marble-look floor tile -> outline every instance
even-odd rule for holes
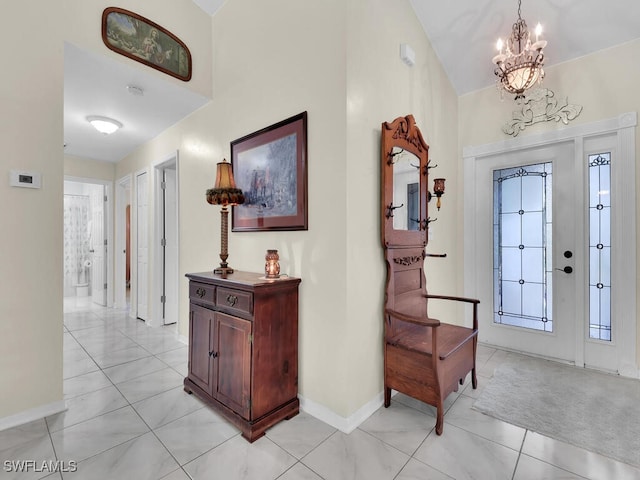
[[[141,346],[151,353],[159,356],[161,354],[165,353],[170,352],[177,349],[182,349],[186,346],[176,338],[172,337],[173,338],[161,338],[138,342]]]
[[[199,401],[194,395],[187,394],[181,386],[180,386],[133,404],[133,406],[150,428],[155,429],[202,408],[204,408],[204,404]]]
[[[0,479],[24,480],[39,479],[51,473],[51,469],[46,470],[48,464],[56,460],[55,454],[50,436],[47,434],[33,439],[29,441],[15,445],[6,449],[0,449],[0,458],[2,462],[0,469]],[[34,462],[34,464],[26,465],[26,461]],[[43,462],[47,463],[43,469]]]
[[[63,480],[61,472],[56,472],[41,478],[41,480]]]
[[[158,437],[181,465],[183,465],[234,436],[239,434],[238,430],[217,414],[208,408],[202,408],[154,430]]]
[[[303,457],[334,433],[336,429],[302,411],[297,415],[289,420],[282,421],[267,431],[266,434],[271,440],[292,455],[299,459]]]
[[[536,458],[558,467],[586,478],[597,479],[636,480],[640,478],[640,469],[587,450],[532,432],[527,432],[522,449],[522,453]]]
[[[143,377],[138,378],[121,383],[116,384],[118,389],[131,404],[166,391],[179,386],[183,384],[183,377],[169,367],[148,374]]]
[[[62,476],[66,479],[75,480],[111,480],[115,479],[122,480],[156,480],[176,470],[180,467],[166,449],[151,432],[141,436],[80,462],[77,467],[77,472]]]
[[[279,477],[278,476],[278,480],[323,480],[321,477],[311,470],[306,466],[300,462],[298,462],[292,467]]]
[[[520,451],[525,434],[525,429],[512,425],[472,409],[475,400],[469,397],[462,395],[457,400],[445,416],[445,423],[453,425],[517,451]]]
[[[73,350],[81,349],[82,347],[73,336],[72,334],[67,331],[65,326],[65,331],[63,334],[63,352],[69,352]]]
[[[519,458],[514,480],[538,480],[542,479],[549,480],[582,480],[585,478],[566,471],[542,461],[523,454]]]
[[[164,477],[163,476],[161,480],[191,480],[187,473],[181,468],[177,470]]]
[[[495,350],[494,352],[486,362],[480,365],[477,365],[477,374],[489,378],[493,377],[494,370],[510,356],[515,354],[502,350]]]
[[[184,378],[184,377],[188,376],[188,364],[184,364],[180,365],[173,365],[170,367],[174,370]]]
[[[133,379],[138,378],[159,370],[165,369],[167,366],[161,361],[154,357],[151,356],[136,360],[112,367],[106,368],[103,371],[112,382],[116,384],[122,383]]]
[[[190,462],[184,468],[193,480],[207,480],[214,478],[241,480],[274,480],[296,463],[296,459],[287,453],[264,436],[252,443],[247,442],[244,438],[237,436],[230,440]]]
[[[91,358],[87,356],[86,358],[82,358],[75,360],[65,360],[63,363],[63,378],[64,380],[96,371],[100,369],[96,363]]]
[[[64,380],[63,385],[64,398],[68,399],[104,388],[112,385],[112,383],[109,379],[103,372],[99,370]]]
[[[477,346],[476,357],[476,366],[479,366],[485,364],[496,351],[496,349],[479,343]]]
[[[79,462],[150,431],[134,410],[129,406],[103,415],[51,434],[57,457],[62,460]]]
[[[412,458],[401,471],[395,480],[456,480],[451,477],[435,469]]]
[[[362,424],[359,428],[403,452],[409,455],[413,454],[434,427],[433,417],[405,405],[400,402],[394,402],[387,408],[381,407]]]
[[[44,419],[40,419],[35,421],[0,431],[0,451],[16,447],[48,435],[48,428]]]
[[[138,344],[129,338],[123,335],[114,335],[107,338],[103,338],[92,342],[82,341],[81,342],[85,349],[91,356],[96,357],[107,355],[112,352],[138,347]]]
[[[98,317],[92,314],[82,315],[69,314],[64,316],[64,324],[69,331],[73,332],[79,330],[103,325],[104,321]]]
[[[70,349],[65,349],[63,352],[63,361],[65,364],[72,363],[84,360],[92,360],[90,355],[82,348],[74,348]]]
[[[118,409],[127,405],[127,401],[113,384],[102,389],[74,397],[70,399],[66,400],[67,410],[63,412],[47,417],[46,420],[50,431],[54,432],[82,422],[98,416]]]
[[[435,420],[437,413],[436,407],[428,404],[409,396],[401,393],[392,396],[391,403],[398,402],[432,416],[434,418],[433,425],[435,428]],[[452,392],[445,400],[443,405],[445,413],[450,409],[460,394],[460,390],[457,392]]]
[[[146,357],[150,356],[150,353],[139,346],[135,346],[121,350],[106,353],[94,356],[93,359],[102,369],[126,363]]]
[[[155,356],[165,363],[170,366],[181,365],[186,365],[188,361],[188,346],[186,346],[181,342],[177,342],[181,345],[176,348],[166,352],[157,354]]]
[[[415,453],[414,458],[458,480],[479,479],[490,478],[494,480],[511,480],[518,456],[518,452],[446,423],[446,415],[443,434],[439,436],[433,432]]]
[[[300,461],[326,480],[389,480],[394,478],[406,463],[410,457],[378,439],[360,430],[356,429],[348,435],[339,431],[334,434]]]

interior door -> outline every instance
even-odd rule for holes
[[[487,253],[477,254],[478,290],[481,301],[479,340],[497,346],[570,362],[576,362],[577,319],[582,317],[584,298],[579,283],[584,274],[581,263],[575,260],[583,255],[582,235],[575,232],[583,232],[582,197],[582,170],[576,165],[573,141],[550,146],[534,148],[487,157],[481,161],[477,173],[478,251]]]
[[[145,321],[148,316],[148,296],[149,276],[148,271],[149,255],[148,200],[148,174],[144,172],[136,176],[137,222],[137,279],[136,283],[137,305],[137,317]]]
[[[104,185],[90,185],[91,191],[90,197],[91,203],[91,226],[90,231],[91,235],[90,252],[92,257],[90,271],[91,269],[92,302],[105,306],[107,298],[107,265],[106,222],[105,207],[106,199]]]

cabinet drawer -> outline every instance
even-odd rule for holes
[[[190,299],[199,302],[207,303],[215,306],[215,295],[216,287],[212,285],[194,282],[190,282],[189,287],[189,295]]]
[[[216,305],[220,308],[229,311],[242,312],[251,315],[253,314],[253,293],[219,287],[216,293]]]

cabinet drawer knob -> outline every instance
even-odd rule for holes
[[[196,291],[196,295],[197,295],[201,298],[203,298],[206,293],[206,290],[204,288],[199,287]]]
[[[235,306],[238,300],[238,297],[234,295],[228,295],[226,298],[227,303],[231,306]]]

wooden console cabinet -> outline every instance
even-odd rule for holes
[[[299,413],[298,386],[298,286],[301,280],[297,278],[284,278],[266,281],[260,274],[236,271],[225,278],[210,272],[188,274],[190,306],[189,360],[188,375],[184,382],[185,391],[196,395],[241,430],[243,436],[251,442],[264,435],[266,429],[283,419],[288,419]]]

